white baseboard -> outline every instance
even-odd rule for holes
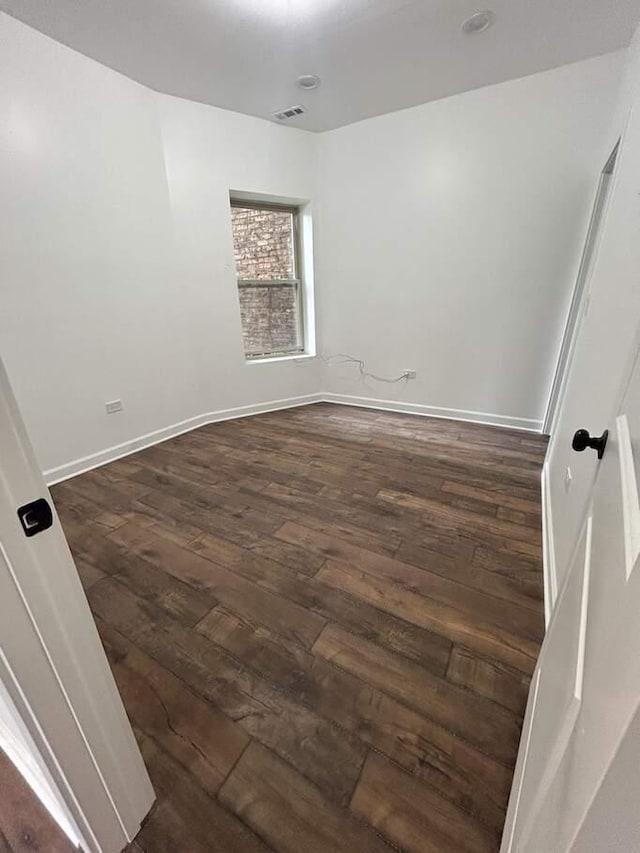
[[[542,536],[543,540],[543,573],[544,595],[545,625],[548,627],[557,594],[557,578],[555,562],[555,552],[553,532],[553,524],[549,474],[549,462],[544,463],[541,475]]]
[[[523,430],[540,433],[543,421],[487,413],[437,407],[424,405],[329,393],[318,393],[206,413],[194,417],[45,471],[44,476],[46,483],[50,486],[70,478],[207,424],[321,402],[326,402],[441,418],[445,418],[482,424]]]
[[[446,408],[412,403],[329,393],[324,393],[322,397],[324,401],[340,404],[377,409],[402,413],[449,419],[501,427],[518,429],[538,433],[542,432],[542,421],[538,420],[498,414],[450,408]]]
[[[118,459],[205,425],[217,422],[301,406],[323,401],[324,397],[320,394],[311,394],[303,396],[232,408],[215,412],[202,414],[95,453],[45,471],[43,475],[48,487],[55,484]]]

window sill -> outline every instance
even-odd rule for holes
[[[245,363],[248,365],[258,365],[268,363],[273,363],[298,360],[306,360],[316,358],[316,355],[311,353],[299,353],[294,354],[251,359],[245,359]]]

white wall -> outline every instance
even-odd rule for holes
[[[304,199],[313,198],[315,136],[259,120],[160,96],[0,13],[0,209],[2,310],[0,314],[0,347],[42,468],[48,470],[207,412],[296,396],[317,390],[318,363],[246,365],[243,358],[228,209],[228,190],[246,188]],[[121,397],[125,411],[107,417],[104,402]]]
[[[0,13],[0,179],[1,277],[0,348],[42,466],[60,476],[109,455],[108,449],[164,434],[176,424],[195,425],[203,415],[307,397],[323,390],[343,397],[385,399],[419,411],[444,411],[535,428],[540,423],[597,175],[608,149],[606,126],[623,56],[614,54],[316,135],[154,93]],[[360,380],[354,366],[326,367],[317,361],[246,364],[243,358],[228,207],[229,189],[312,201],[321,350],[326,356],[345,351],[365,360],[370,371],[389,376],[415,368],[419,378],[404,387]],[[106,416],[104,402],[121,397],[124,412]]]
[[[632,272],[638,267],[638,242],[637,193],[626,193],[629,183],[640,188],[640,156],[629,145],[625,146],[624,139],[614,173],[610,206],[601,228],[601,241],[593,260],[591,276],[586,285],[583,305],[588,307],[576,339],[574,356],[567,375],[567,382],[547,454],[551,515],[554,521],[552,545],[557,586],[560,590],[572,554],[598,467],[595,453],[576,454],[571,448],[571,439],[577,428],[587,428],[594,436],[613,426],[619,391],[620,373],[632,347],[640,314],[640,287]],[[636,115],[640,109],[640,29],[627,54],[627,61],[613,120],[607,130],[606,143],[609,151],[624,134],[632,107]],[[626,183],[618,188],[618,176],[624,172]],[[564,480],[569,467],[572,477],[569,488]]]
[[[205,366],[209,410],[217,410],[312,393],[319,390],[321,365],[316,362],[287,361],[275,363],[245,363],[234,265],[229,200],[229,192],[274,196],[296,202],[311,202],[304,207],[305,215],[312,215],[315,192],[315,162],[317,137],[313,134],[279,126],[262,120],[168,96],[158,96],[158,108],[162,127],[179,275],[187,289],[182,295],[183,302],[189,307],[191,328],[199,344],[198,360]],[[311,303],[306,314],[313,315]],[[307,345],[313,334],[307,334]]]
[[[407,368],[417,369],[417,379],[404,386],[360,381],[353,366],[329,369],[326,384],[333,393],[400,401],[428,412],[431,407],[476,411],[485,419],[539,428],[543,417],[564,320],[599,171],[607,155],[607,129],[624,56],[620,52],[365,121],[321,135],[317,256],[319,310],[324,354],[347,353],[364,359],[372,372],[394,377]]]

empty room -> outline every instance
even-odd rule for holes
[[[640,848],[640,166],[640,0],[494,0],[486,7],[455,0],[0,0],[0,852],[105,853],[632,853]]]

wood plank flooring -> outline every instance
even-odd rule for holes
[[[23,777],[1,748],[0,751],[0,853],[25,853],[36,850],[47,851],[47,853],[72,853],[76,848],[67,838]]]
[[[529,683],[543,634],[539,474],[547,443],[543,437],[485,426],[322,404],[204,427],[55,486],[52,492],[109,659],[159,799],[135,842],[146,853],[185,851],[427,851],[498,851]]]

